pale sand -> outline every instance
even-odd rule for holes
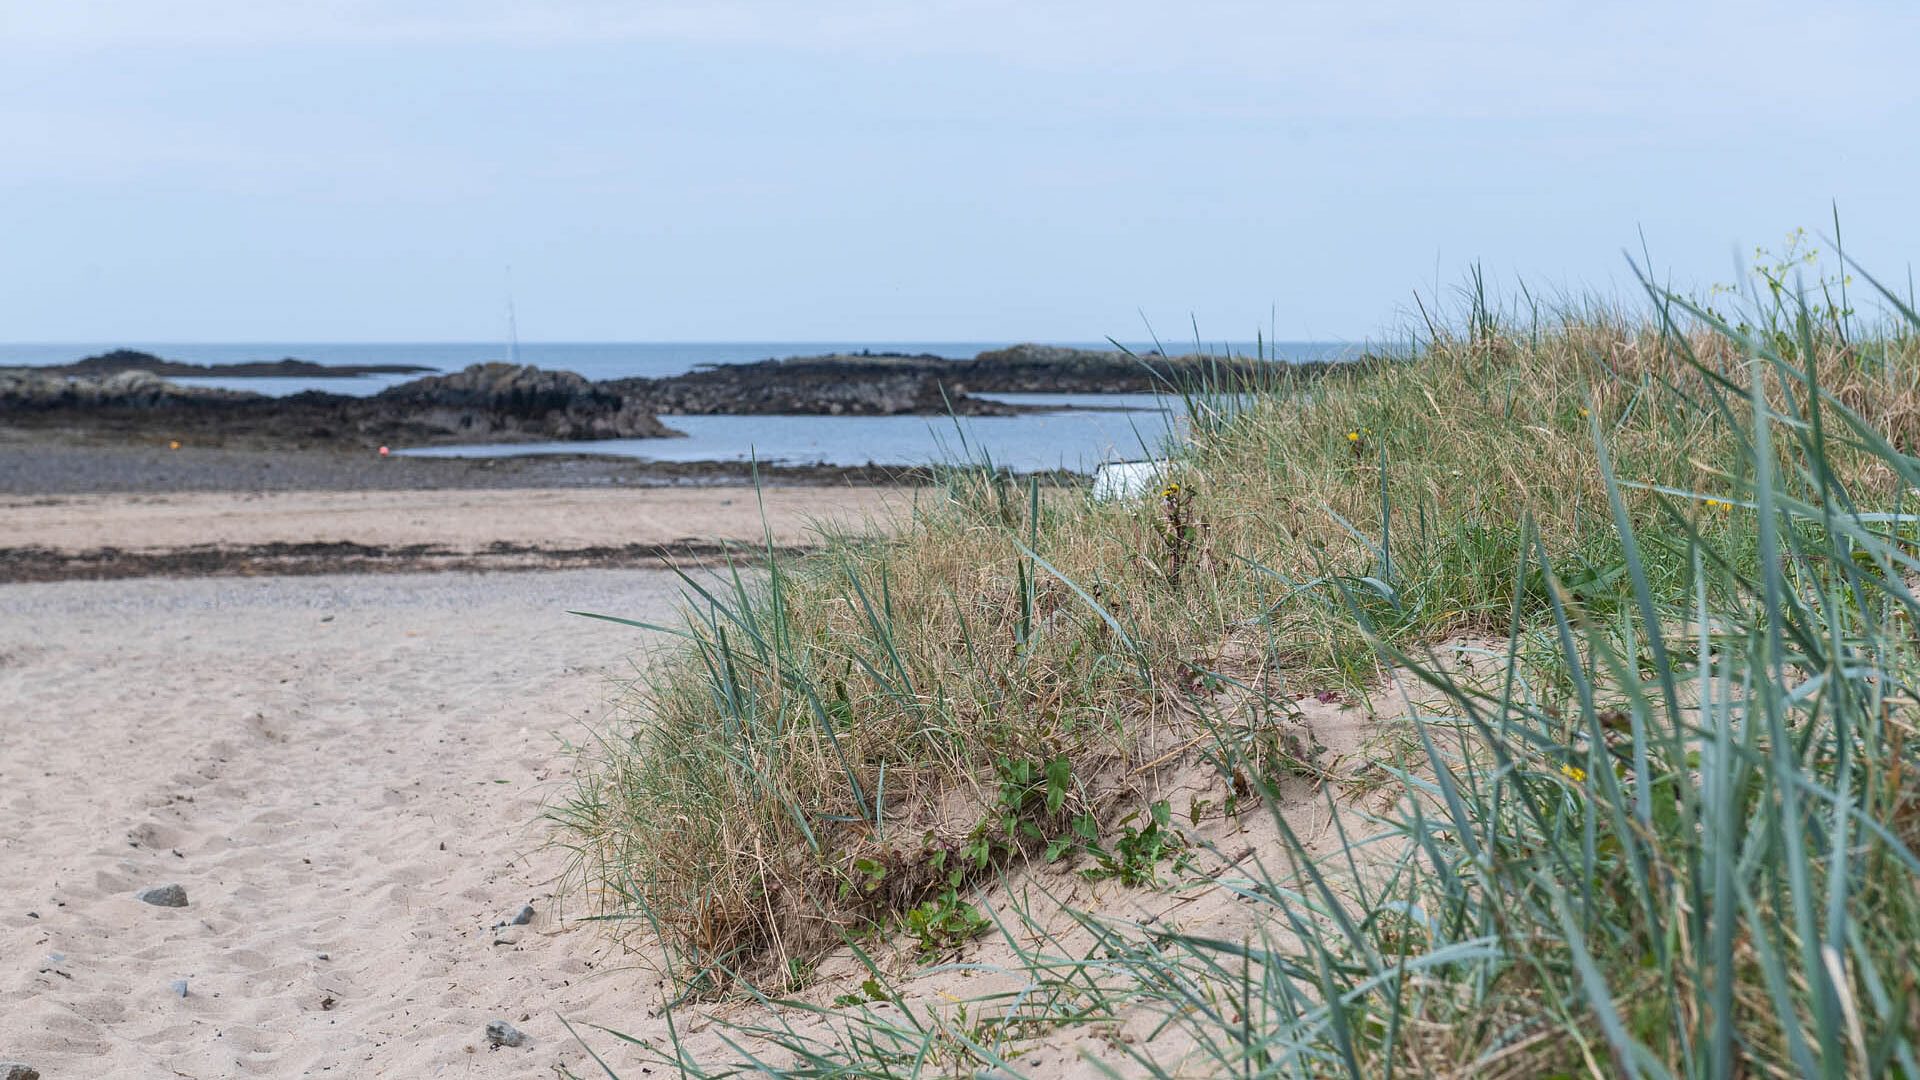
[[[911,489],[824,486],[780,488],[661,488],[616,490],[534,489],[253,493],[187,493],[44,496],[0,496],[0,548],[33,547],[79,552],[107,547],[147,552],[215,544],[240,547],[272,543],[349,542],[387,549],[422,544],[478,553],[497,543],[556,549],[726,541],[754,544],[763,541],[769,527],[779,543],[805,543],[816,521],[844,529],[862,529],[868,520],[911,502]]]
[[[0,1060],[25,1059],[48,1077],[396,1076],[521,1077],[550,1075],[561,1062],[581,1076],[596,1075],[555,1014],[646,1032],[658,995],[652,974],[612,948],[594,924],[559,920],[549,892],[564,863],[538,821],[544,800],[566,789],[571,762],[556,739],[603,715],[645,634],[564,614],[579,607],[654,620],[671,619],[677,582],[663,570],[597,571],[494,575],[453,574],[0,585]],[[529,1048],[488,1050],[481,1029],[493,1018],[509,1019],[534,1038]],[[185,885],[191,906],[167,910],[132,899],[135,889],[169,881]],[[534,901],[534,924],[496,934],[488,928]]]

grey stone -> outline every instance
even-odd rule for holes
[[[170,989],[182,998],[188,997],[188,980],[184,978],[173,981],[170,985]]]
[[[532,904],[527,904],[519,911],[511,921],[511,925],[526,925],[530,923],[535,916],[535,909]]]
[[[149,887],[136,893],[135,898],[149,904],[164,907],[184,907],[188,905],[187,894],[183,887],[175,882],[165,885]]]
[[[0,1080],[39,1080],[41,1074],[32,1066],[19,1062],[0,1061]]]
[[[492,1046],[518,1047],[527,1041],[527,1036],[504,1020],[489,1021],[485,1028],[485,1037]]]

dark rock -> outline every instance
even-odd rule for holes
[[[166,441],[190,432],[194,445],[250,443],[274,446],[372,447],[389,444],[656,437],[676,435],[639,403],[576,374],[503,364],[477,365],[459,373],[411,381],[368,398],[309,391],[279,398],[249,393],[178,386],[145,371],[129,370],[101,378],[52,376],[36,369],[0,369],[0,424],[68,429]]]
[[[1282,372],[1317,374],[1329,366],[1323,363],[1286,363],[1244,358],[1227,359],[1195,355],[1168,357],[1160,354],[1132,355],[1116,350],[1094,350],[1032,344],[1022,344],[978,354],[972,361],[957,361],[953,378],[970,391],[1010,393],[1136,393],[1169,391],[1172,387],[1199,379],[1258,380]]]
[[[22,1062],[0,1061],[0,1080],[40,1080],[41,1075],[35,1068]]]
[[[146,888],[134,894],[136,899],[155,906],[168,907],[184,907],[188,905],[187,893],[180,884],[167,884]]]
[[[605,384],[662,415],[777,414],[865,416],[915,414],[1009,415],[1024,411],[1017,407],[970,397],[952,377],[952,362],[935,357],[861,356],[797,358],[715,366],[672,377],[619,379]]]
[[[493,1047],[517,1047],[522,1045],[528,1040],[526,1035],[504,1020],[492,1020],[485,1027],[485,1037]]]
[[[519,911],[511,921],[511,925],[528,925],[535,916],[535,907],[531,904],[527,904]]]
[[[360,423],[362,432],[389,431],[397,438],[417,433],[456,435],[463,439],[537,438],[568,439],[661,437],[675,434],[646,409],[610,384],[596,384],[573,372],[543,370],[533,366],[493,363],[472,366],[452,375],[428,377],[392,387],[367,400],[369,416]]]

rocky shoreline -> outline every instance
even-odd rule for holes
[[[285,397],[178,385],[144,370],[127,370],[100,377],[47,375],[35,369],[0,370],[0,425],[17,429],[131,439],[173,439],[189,433],[196,443],[228,446],[334,448],[486,442],[545,441],[664,437],[678,435],[639,403],[570,372],[550,372],[531,367],[489,363],[449,375],[424,377],[364,398],[310,391]]]
[[[1130,354],[1023,344],[957,361],[929,355],[831,355],[713,366],[670,377],[591,381],[576,373],[501,363],[478,364],[456,373],[421,377],[363,397],[311,391],[282,397],[177,384],[158,373],[233,376],[334,375],[415,370],[403,365],[326,366],[291,359],[272,364],[188,365],[123,350],[60,367],[0,368],[0,428],[98,440],[171,440],[189,433],[196,444],[235,447],[365,449],[380,446],[673,437],[680,434],[659,418],[677,415],[1013,415],[1033,409],[977,396],[995,393],[1105,394],[1165,391],[1183,384],[1266,381],[1280,372],[1312,378],[1339,365]]]

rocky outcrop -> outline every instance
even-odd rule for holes
[[[933,414],[1004,415],[1027,410],[972,396],[983,393],[1134,393],[1163,391],[1201,381],[1261,380],[1282,371],[1315,376],[1331,366],[1323,363],[1281,364],[1269,361],[1192,356],[1132,355],[1120,352],[1027,344],[982,353],[970,360],[953,360],[931,355],[831,355],[716,366],[662,379],[630,378],[605,384],[661,415],[697,415],[719,413],[861,415]]]
[[[416,380],[367,398],[312,392],[283,397],[178,386],[145,372],[128,371],[101,378],[63,377],[32,369],[0,370],[0,423],[33,428],[66,428],[96,435],[191,439],[196,442],[273,446],[358,446],[662,437],[677,435],[635,401],[573,373],[491,363],[450,375]]]
[[[36,368],[0,369],[0,409],[26,411],[55,411],[68,409],[111,408],[153,409],[190,401],[237,401],[253,398],[257,395],[182,387],[147,372],[130,370],[99,378],[67,378]]]
[[[458,373],[413,380],[367,399],[367,416],[360,422],[363,430],[473,440],[643,438],[675,435],[639,401],[624,394],[611,383],[596,384],[573,372],[543,370],[534,366],[491,363],[471,366]]]
[[[979,353],[973,360],[952,361],[949,378],[967,391],[1010,393],[1133,393],[1163,391],[1200,380],[1261,381],[1283,371],[1298,375],[1319,375],[1332,365],[1323,362],[1289,363],[1243,358],[1222,358],[1194,355],[1168,357],[1158,353],[1132,355],[1116,350],[1093,350],[1030,344]]]
[[[871,416],[916,414],[1009,415],[1021,409],[969,396],[950,377],[950,362],[941,358],[861,355],[797,358],[715,366],[660,379],[632,378],[604,384],[664,415],[774,414]]]

